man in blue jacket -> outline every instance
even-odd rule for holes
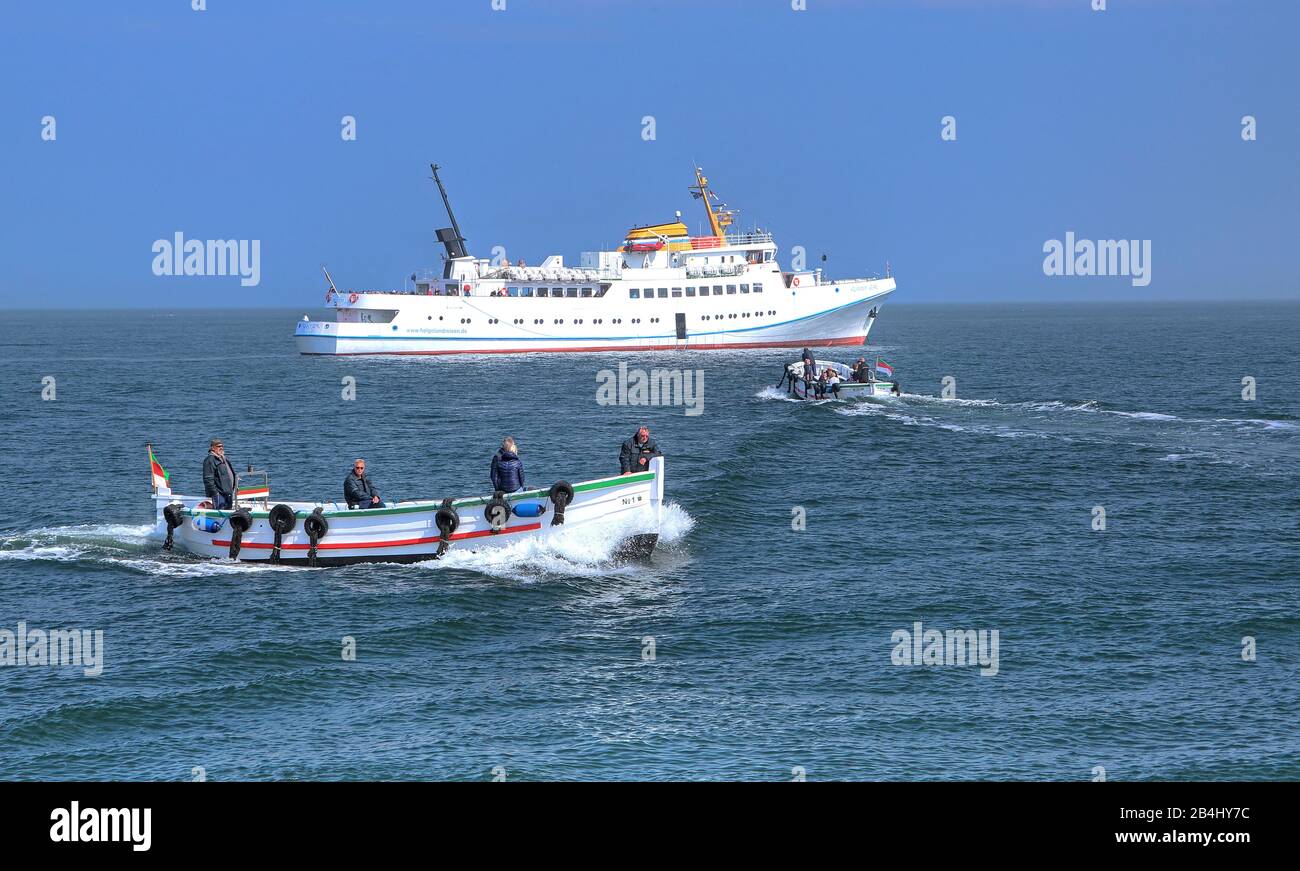
[[[378,493],[366,474],[366,464],[364,459],[359,458],[354,461],[352,472],[345,477],[344,488],[344,493],[349,509],[372,509],[385,507],[383,502]]]
[[[492,459],[490,467],[490,478],[494,490],[509,493],[517,492],[525,489],[524,468],[518,456],[515,440],[510,436],[502,441],[501,447]]]

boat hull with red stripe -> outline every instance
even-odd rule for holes
[[[200,557],[246,561],[325,566],[370,562],[407,563],[438,558],[443,536],[436,519],[444,500],[414,500],[372,510],[349,510],[346,505],[272,500],[239,501],[234,510],[214,510],[201,498],[159,493],[154,494],[159,533],[166,533],[165,507],[178,503],[183,521],[173,529],[173,548]],[[494,528],[488,517],[489,496],[451,500],[459,523],[451,533],[445,552],[485,550],[569,533],[583,526],[597,526],[617,540],[616,557],[648,557],[656,544],[664,494],[664,459],[656,456],[645,472],[573,483],[573,498],[564,506],[562,522],[557,522],[557,505],[546,490],[532,490],[504,497],[511,510],[509,519]],[[286,504],[294,511],[294,527],[277,542],[270,521],[270,509],[279,504]],[[313,546],[304,527],[309,516],[318,511],[329,527]],[[230,517],[240,508],[251,514],[251,527],[239,536],[237,547]],[[540,506],[541,516],[530,516]]]

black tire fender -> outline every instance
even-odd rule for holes
[[[575,491],[571,485],[565,481],[561,480],[552,485],[548,492],[548,496],[551,501],[558,504],[560,500],[558,497],[562,495],[565,506],[572,501],[575,495]]]
[[[182,503],[170,503],[164,506],[162,513],[166,526],[166,536],[162,549],[170,551],[173,547],[174,535],[174,530],[183,524],[185,518],[184,509]]]
[[[182,504],[178,503],[170,503],[163,508],[162,513],[166,524],[169,529],[173,529],[182,525],[184,521],[184,508]]]
[[[449,505],[445,505],[437,511],[435,518],[435,524],[444,537],[449,537],[458,529],[460,522],[460,518],[454,507]]]
[[[319,540],[328,534],[329,526],[328,522],[322,513],[322,509],[318,506],[303,522],[304,530],[310,538]]]
[[[229,523],[232,529],[241,534],[247,532],[253,524],[253,520],[251,512],[246,508],[241,508],[231,514],[229,518]]]
[[[292,531],[297,523],[295,511],[288,505],[282,503],[274,506],[269,510],[268,521],[273,532],[283,535]]]
[[[562,480],[552,485],[548,492],[548,497],[555,507],[550,525],[562,525],[565,521],[565,512],[567,505],[573,500],[575,493],[574,488],[568,483]]]
[[[499,534],[508,522],[511,516],[510,505],[504,497],[504,493],[498,490],[484,505],[484,517],[494,534]]]

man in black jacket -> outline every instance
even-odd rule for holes
[[[651,440],[648,427],[642,425],[632,437],[622,444],[620,455],[621,474],[627,474],[647,471],[650,458],[661,455],[656,443]]]
[[[359,458],[354,461],[353,470],[346,476],[344,484],[344,493],[349,509],[375,509],[385,507],[381,498],[365,472],[366,464],[364,459]]]
[[[805,347],[802,352],[801,360],[803,364],[804,379],[806,386],[813,384],[816,376],[815,359],[812,352],[809,348]]]
[[[222,440],[215,438],[210,441],[209,452],[204,461],[202,474],[205,494],[214,509],[223,510],[231,508],[236,486],[236,474],[230,461],[224,454],[224,446]]]

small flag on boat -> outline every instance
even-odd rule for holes
[[[269,497],[269,486],[263,485],[255,485],[246,487],[239,488],[237,492],[238,497],[245,499],[253,499]]]
[[[169,474],[161,465],[157,459],[150,444],[148,447],[148,453],[151,467],[152,483],[155,488],[169,488]]]
[[[878,358],[876,365],[876,370],[878,374],[888,378],[892,378],[894,371],[891,365],[882,359]]]

